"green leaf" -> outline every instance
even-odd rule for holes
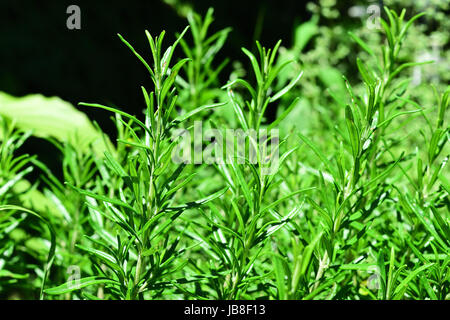
[[[409,273],[407,277],[396,287],[394,294],[394,299],[396,300],[401,299],[404,294],[405,290],[407,289],[407,285],[418,275],[425,270],[433,266],[435,264],[433,263],[429,263],[418,268]]]
[[[188,202],[185,204],[179,206],[173,207],[168,207],[167,210],[174,211],[183,210],[191,208],[199,207],[199,206],[207,203],[223,195],[228,189],[228,187],[226,187],[206,197],[196,201]]]
[[[275,201],[261,209],[260,213],[264,213],[270,209],[273,208],[279,204],[294,196],[302,193],[308,191],[313,190],[316,188],[314,187],[308,187],[310,188],[306,188],[302,189],[292,192],[285,196],[279,198]]]
[[[239,104],[235,99],[235,97],[233,92],[230,88],[227,92],[228,92],[228,95],[233,107],[234,112],[238,119],[243,129],[247,131],[248,129],[248,125],[247,120],[244,115],[243,111]]]
[[[0,278],[4,278],[21,279],[27,279],[29,276],[29,274],[19,274],[11,272],[7,270],[0,270]]]
[[[181,116],[177,117],[175,121],[179,122],[183,122],[190,118],[196,114],[203,111],[226,105],[226,103],[217,103],[215,104],[205,105],[197,108]]]
[[[305,274],[310,264],[313,251],[318,244],[323,234],[323,231],[320,231],[314,238],[308,246],[307,245],[303,252],[301,267],[300,272],[301,275]]]
[[[80,150],[87,153],[90,152],[89,146],[91,143],[94,149],[100,156],[108,148],[112,148],[112,144],[107,141],[107,146],[101,132],[97,130],[86,115],[78,110],[69,103],[57,97],[45,97],[39,94],[33,94],[22,97],[15,97],[0,91],[0,115],[15,121],[16,127],[25,130],[32,130],[34,136],[42,138],[54,138],[62,142],[68,142],[75,146]]]
[[[353,32],[349,31],[348,33],[353,40],[363,49],[373,57],[376,57],[375,53],[372,50],[366,43],[355,34]]]
[[[360,140],[359,133],[355,124],[352,108],[348,105],[347,104],[345,111],[345,117],[347,128],[349,135],[350,142],[352,149],[353,157],[355,160],[358,156],[360,151]]]
[[[33,167],[29,167],[27,168],[16,175],[11,179],[7,181],[4,181],[3,187],[2,185],[0,188],[0,197],[2,196],[12,188],[16,185],[17,182],[21,181],[24,176],[33,171]]]
[[[133,207],[126,203],[118,199],[113,198],[109,198],[105,196],[99,195],[89,191],[78,188],[68,183],[66,184],[81,194],[89,197],[115,205],[126,208],[135,213],[137,213],[137,212]]]
[[[84,288],[85,287],[97,284],[106,284],[119,285],[116,281],[104,278],[95,276],[91,277],[83,278],[76,281],[71,281],[56,287],[51,288],[43,290],[45,293],[51,295],[58,295],[67,293]]]
[[[43,298],[43,293],[50,269],[53,263],[55,257],[56,245],[56,237],[55,232],[52,225],[41,215],[33,211],[19,206],[13,205],[0,205],[0,211],[11,211],[11,210],[20,212],[24,212],[30,214],[46,224],[50,232],[51,239],[50,240],[50,249],[47,257],[47,261],[44,267],[44,273],[42,282],[41,286],[40,297],[41,301]]]
[[[239,84],[245,87],[249,92],[254,100],[257,98],[255,90],[252,87],[248,82],[242,79],[237,79],[228,83],[221,88],[223,89],[227,89],[235,85],[235,84]]]
[[[331,162],[330,162],[322,151],[320,151],[318,147],[309,139],[305,136],[300,133],[298,133],[298,135],[314,152],[319,158],[325,166],[329,173],[331,173],[333,177],[336,177],[336,175],[334,171],[331,166]]]
[[[143,123],[135,117],[131,115],[116,108],[106,106],[98,104],[92,103],[88,103],[80,102],[79,105],[81,106],[85,106],[103,109],[120,115],[132,120],[135,122],[142,128],[146,131],[150,133],[150,129]]]
[[[274,267],[275,273],[276,282],[278,291],[278,299],[283,300],[285,300],[287,296],[286,291],[285,276],[285,272],[283,264],[284,264],[286,260],[281,256],[277,254],[273,254],[273,258],[272,259]]]
[[[155,75],[153,71],[146,61],[145,60],[140,54],[136,52],[132,45],[127,42],[120,34],[117,34],[120,39],[135,55],[144,65],[150,74],[153,80],[155,81]]]
[[[291,80],[288,85],[287,85],[282,89],[270,98],[269,102],[273,102],[277,100],[287,93],[288,91],[292,89],[302,76],[303,75],[303,71],[299,73],[297,77]]]
[[[357,61],[357,66],[360,73],[365,83],[366,83],[369,85],[373,85],[374,81],[375,81],[372,74],[371,75],[366,65],[362,62],[360,58],[358,56]]]
[[[242,48],[242,50],[249,58],[251,62],[256,79],[258,84],[261,85],[262,85],[263,81],[263,77],[261,71],[259,67],[258,62],[254,55],[251,52],[244,48]]]
[[[122,178],[128,176],[128,175],[123,168],[114,158],[109,152],[105,152],[105,160],[108,165]]]

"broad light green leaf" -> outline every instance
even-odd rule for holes
[[[58,97],[46,97],[40,94],[34,94],[21,97],[15,97],[0,91],[0,115],[15,121],[16,126],[23,130],[33,130],[33,135],[37,137],[46,138],[51,137],[63,142],[69,142],[84,151],[89,152],[88,145],[92,143],[95,151],[102,155],[106,147],[102,134],[98,132],[87,116],[82,112],[77,110],[74,106]]]

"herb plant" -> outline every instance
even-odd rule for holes
[[[66,127],[52,132],[47,126],[33,126],[19,110],[20,98],[0,97],[0,297],[6,299],[250,299],[449,299],[450,256],[448,142],[449,138],[448,111],[450,88],[444,83],[415,85],[410,72],[434,61],[418,61],[410,42],[424,13],[413,15],[385,8],[376,37],[359,28],[348,30],[343,41],[357,53],[346,66],[342,53],[324,63],[322,44],[332,45],[334,34],[343,37],[339,28],[320,26],[323,13],[317,11],[311,20],[298,26],[292,48],[283,47],[281,40],[268,49],[256,41],[256,54],[243,47],[243,70],[233,69],[227,81],[222,81],[229,59],[220,60],[220,53],[232,31],[229,27],[212,34],[213,8],[203,16],[193,12],[187,14],[188,25],[170,46],[164,48],[165,31],[154,37],[146,30],[150,60],[120,35],[121,40],[147,71],[153,88],[142,88],[142,114],[131,115],[122,108],[82,102],[79,107],[108,110],[117,131],[117,139],[112,143],[97,123],[93,124],[72,107],[70,117],[79,116],[76,131]],[[36,156],[21,154],[21,147],[31,136],[49,141],[61,155],[60,173]],[[37,182],[30,184],[28,175],[38,172]],[[186,157],[178,157],[185,147],[189,150]]]

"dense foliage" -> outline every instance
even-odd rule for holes
[[[444,48],[448,38],[448,22],[441,14],[449,8],[439,2],[431,13],[384,9],[377,28],[368,28],[364,21],[350,30],[337,23],[330,27],[320,23],[337,18],[333,0],[310,8],[314,17],[296,27],[292,47],[284,47],[282,41],[266,48],[257,41],[254,50],[242,48],[242,62],[235,62],[227,83],[219,83],[228,61],[217,58],[232,29],[211,32],[213,12],[212,8],[204,16],[188,11],[188,27],[177,35],[174,43],[166,45],[164,32],[156,36],[145,30],[150,52],[137,52],[126,35],[118,37],[148,72],[153,87],[142,88],[143,114],[132,115],[117,107],[81,102],[78,109],[95,108],[111,112],[118,138],[111,142],[98,125],[63,101],[34,95],[22,99],[0,94],[0,299],[440,299],[450,299],[450,233],[448,156],[449,122],[448,52],[440,51],[429,59],[422,59],[432,38]],[[56,173],[36,156],[20,154],[20,148],[31,135],[48,141],[60,149],[62,173]],[[247,137],[244,153],[226,153],[224,161],[217,161],[225,146],[218,137],[226,137],[228,128],[257,133]],[[39,181],[31,184],[26,175],[39,171]],[[433,19],[438,31],[429,29],[423,19]],[[200,122],[204,132],[215,132],[214,137],[194,131]],[[179,162],[176,158],[187,149],[191,151]],[[240,140],[232,140],[232,147],[239,146]],[[192,134],[195,140],[182,140]]]

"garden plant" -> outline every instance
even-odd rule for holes
[[[77,108],[61,100],[34,95],[19,99],[0,92],[0,299],[104,299],[287,300],[450,299],[450,230],[449,119],[448,52],[441,52],[440,61],[418,60],[416,39],[428,39],[431,32],[422,26],[423,19],[431,19],[430,13],[383,7],[377,30],[358,25],[346,30],[339,26],[320,24],[333,17],[333,6],[311,6],[312,19],[296,25],[292,46],[284,46],[285,38],[273,44],[254,43],[253,48],[242,48],[242,61],[233,64],[231,74],[225,74],[231,62],[220,55],[233,29],[215,30],[213,8],[203,14],[188,12],[185,29],[174,35],[141,31],[148,42],[147,52],[139,52],[125,33],[116,38],[130,54],[129,64],[138,63],[147,71],[151,86],[142,87],[142,114],[129,114],[124,107],[102,105],[94,101],[80,102]],[[48,141],[60,151],[60,173],[36,156],[22,153],[20,147],[31,137]],[[91,122],[83,111],[108,112],[117,132],[113,140],[102,131],[102,123]],[[440,6],[434,18],[447,32],[436,32],[437,36],[448,42],[448,23],[439,14]],[[31,173],[39,175],[36,181],[27,178]],[[429,68],[440,62],[438,70]],[[434,71],[433,80],[425,78]]]

